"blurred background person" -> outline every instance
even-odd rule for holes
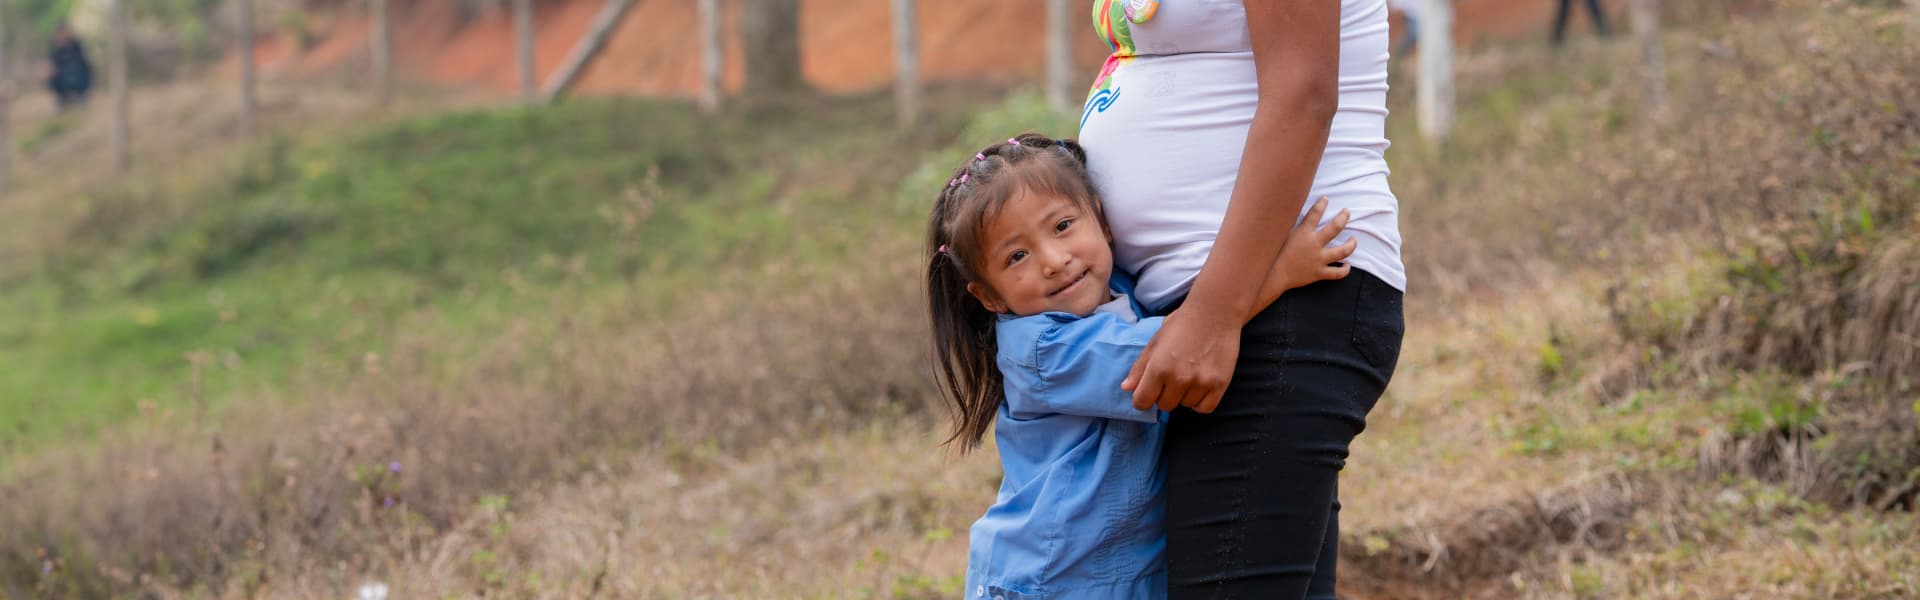
[[[1559,0],[1552,36],[1552,42],[1555,47],[1563,45],[1566,27],[1570,18],[1571,4],[1576,0]],[[1583,0],[1593,21],[1596,33],[1602,37],[1608,36],[1609,32],[1604,15],[1597,0]]]
[[[1390,9],[1400,15],[1403,26],[1403,32],[1399,40],[1392,46],[1390,56],[1399,57],[1411,51],[1415,46],[1418,40],[1419,30],[1419,22],[1423,0],[1387,0]]]
[[[90,90],[92,82],[92,68],[87,59],[82,45],[69,26],[63,23],[55,31],[50,50],[49,63],[45,69],[45,82],[56,98],[57,105],[64,111],[84,102]]]

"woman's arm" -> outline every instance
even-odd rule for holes
[[[1250,0],[1244,3],[1260,94],[1234,188],[1220,232],[1184,304],[1171,315],[1136,362],[1123,387],[1132,391],[1136,408],[1156,406],[1166,411],[1184,405],[1203,413],[1213,411],[1230,380],[1238,354],[1240,330],[1259,309],[1258,294],[1286,238],[1272,233],[1289,231],[1311,189],[1338,103],[1340,0]]]

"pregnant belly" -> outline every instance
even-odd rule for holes
[[[1079,138],[1088,151],[1088,170],[1103,200],[1115,240],[1115,264],[1137,276],[1141,301],[1155,308],[1183,295],[1204,263],[1219,230],[1241,168],[1241,160],[1258,99],[1251,53],[1203,53],[1136,58],[1114,71],[1108,97],[1090,99]],[[1310,197],[1327,196],[1333,200],[1331,213],[1347,207],[1355,219],[1349,230],[1362,239],[1363,255],[1354,263],[1399,286],[1404,285],[1398,262],[1397,204],[1386,182],[1383,100],[1343,93],[1327,149],[1317,169]]]

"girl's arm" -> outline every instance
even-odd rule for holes
[[[1121,389],[1120,384],[1135,359],[1162,325],[1162,317],[1144,318],[1135,323],[1127,323],[1109,314],[1096,314],[1085,318],[1032,325],[1033,321],[1002,326],[1036,327],[1031,342],[1001,360],[1001,370],[1009,391],[1007,401],[1012,417],[1026,419],[1058,414],[1116,419],[1152,423],[1158,420],[1157,410],[1136,410],[1131,403],[1131,394]]]
[[[1161,333],[1140,355],[1123,386],[1133,392],[1134,406],[1169,410],[1182,405],[1204,413],[1213,411],[1230,380],[1238,354],[1240,330],[1259,309],[1259,292],[1286,239],[1270,232],[1290,230],[1311,188],[1338,105],[1339,36],[1341,4],[1340,0],[1248,1],[1244,3],[1256,72],[1259,95],[1232,195],[1217,239],[1184,304],[1167,318]]]

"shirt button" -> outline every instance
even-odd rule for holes
[[[976,597],[984,597],[985,593],[984,586],[977,586],[976,591]]]
[[[1005,600],[1005,599],[1004,595],[998,594],[994,595],[994,600]]]

